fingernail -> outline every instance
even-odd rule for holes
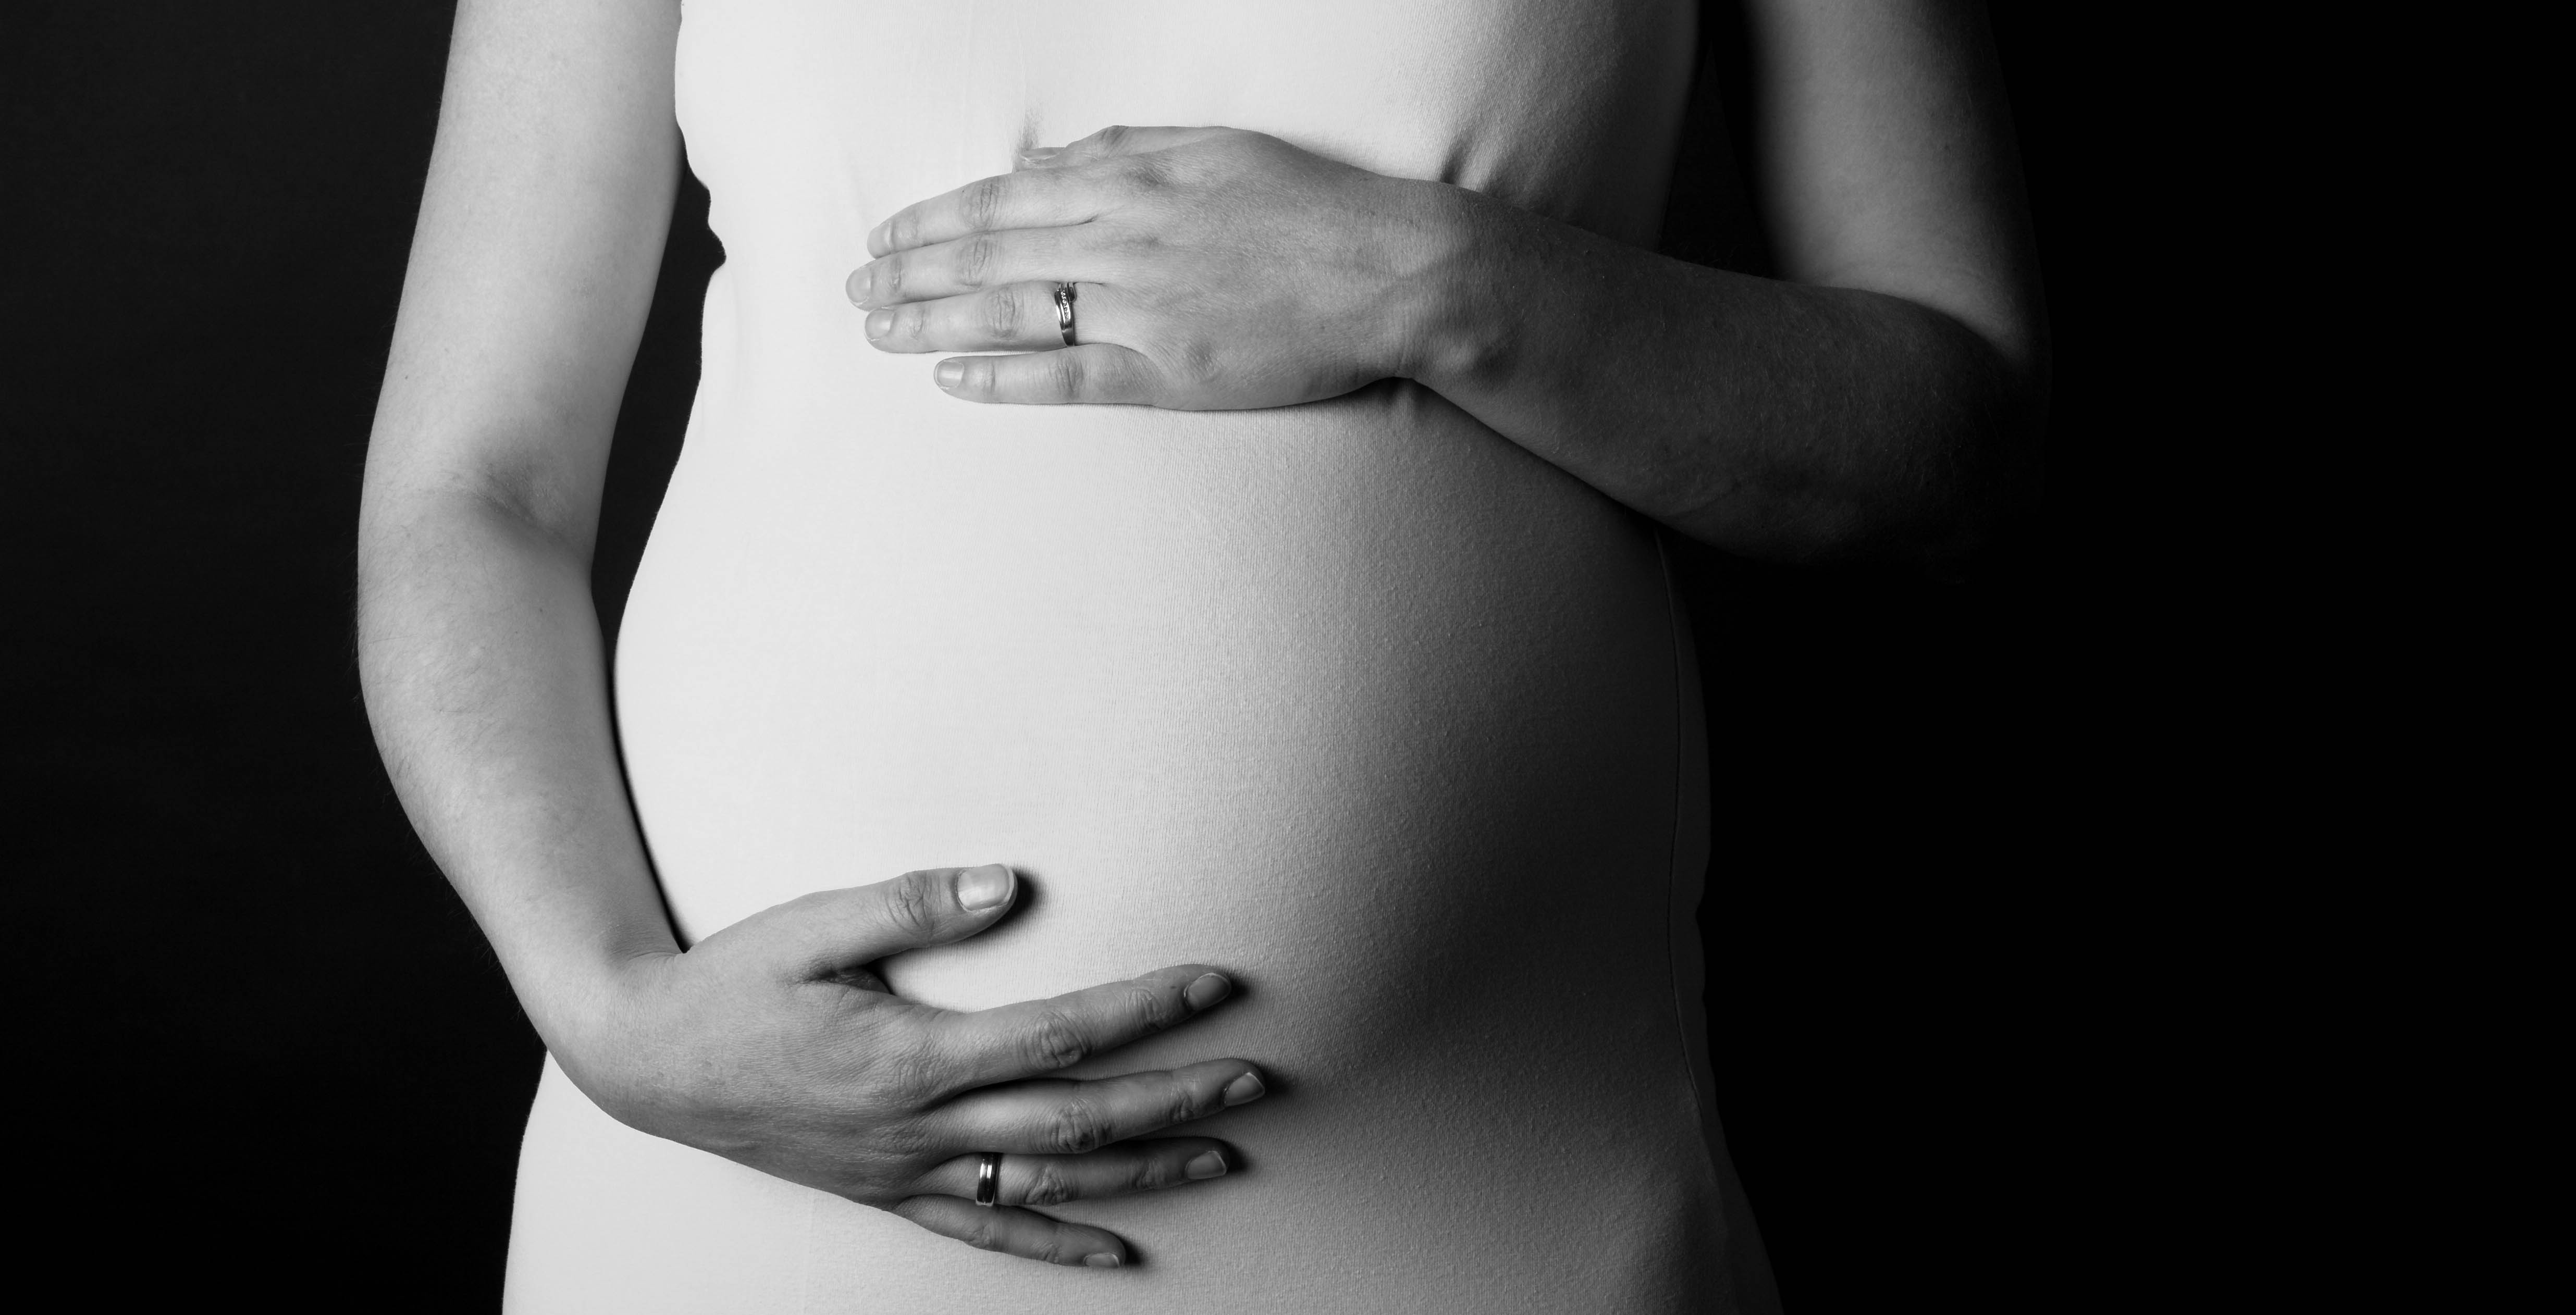
[[[1031,166],[1042,165],[1058,157],[1062,152],[1062,148],[1053,148],[1039,147],[1025,150],[1019,153],[1019,160],[1024,165]]]
[[[942,361],[935,369],[934,377],[937,385],[944,390],[953,390],[961,383],[965,366],[964,362],[959,360]]]
[[[1202,1153],[1188,1162],[1183,1170],[1190,1180],[1206,1180],[1221,1176],[1228,1172],[1228,1167],[1223,1157],[1213,1151]]]
[[[1087,1256],[1084,1261],[1085,1266],[1096,1268],[1112,1269],[1120,1267],[1122,1263],[1120,1257],[1113,1253],[1103,1252]]]
[[[880,310],[870,313],[865,322],[865,334],[872,341],[880,339],[890,331],[894,320],[893,313],[889,310]]]
[[[866,240],[867,248],[871,255],[883,255],[886,251],[887,233],[891,222],[890,218],[871,230]]]
[[[1204,1010],[1225,999],[1231,992],[1231,982],[1218,973],[1207,973],[1194,980],[1185,990],[1185,998],[1193,1010]]]
[[[1266,1088],[1257,1074],[1248,1071],[1227,1085],[1223,1093],[1225,1104],[1229,1107],[1238,1106],[1258,1099],[1266,1094]]]
[[[864,266],[852,271],[845,281],[845,293],[854,306],[866,306],[872,280],[871,267]]]
[[[995,864],[965,870],[957,876],[955,889],[960,905],[968,911],[982,911],[1002,904],[1009,896],[1013,883],[1013,872],[1006,866]]]

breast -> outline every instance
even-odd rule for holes
[[[1270,133],[1330,158],[1394,176],[1448,181],[1632,243],[1653,243],[1693,64],[1696,4],[1682,0],[1302,0],[1296,4],[1155,0],[876,0],[864,4],[782,0],[687,0],[678,55],[677,107],[694,166],[715,198],[710,220],[730,252],[820,244],[864,261],[862,234],[896,208],[1012,167],[1017,149],[1065,143],[1109,125],[1218,125]]]

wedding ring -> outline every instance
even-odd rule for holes
[[[1064,344],[1068,347],[1078,345],[1075,326],[1075,305],[1076,295],[1073,283],[1060,282],[1055,285],[1054,296],[1059,330]]]
[[[997,1202],[999,1168],[1003,1157],[1001,1153],[985,1152],[981,1153],[974,1199],[975,1204],[988,1208],[996,1208]]]

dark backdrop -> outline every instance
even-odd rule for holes
[[[516,1137],[540,1053],[486,948],[413,839],[378,767],[355,688],[350,640],[353,523],[361,462],[435,115],[451,6],[433,1],[18,2],[0,56],[6,279],[0,290],[0,567],[13,991],[17,1198],[45,1213],[39,1249],[115,1245],[118,1263],[81,1269],[90,1292],[139,1299],[258,1292],[268,1306],[484,1309],[497,1295]],[[2066,768],[2056,733],[2083,690],[2068,656],[2066,599],[2091,570],[2068,536],[2021,524],[1968,584],[1943,587],[1876,570],[1796,571],[1704,558],[1697,604],[1710,666],[1721,866],[1704,909],[1723,1114],[1793,1313],[1858,1310],[1955,1293],[1984,1303],[2037,1286],[2030,1263],[2056,1173],[2044,1133],[2094,1078],[2066,1040],[2084,1007],[2052,980],[2054,943],[2022,934],[2031,910],[2085,919],[2046,837]],[[2100,132],[2115,106],[2092,35],[2038,5],[2004,8],[1995,20],[2030,176],[2059,347],[2052,450],[2100,445],[2119,355]],[[619,432],[597,576],[612,618],[647,532],[694,382],[697,293],[719,255],[687,190]]]

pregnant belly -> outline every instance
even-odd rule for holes
[[[1657,550],[1642,523],[1422,389],[1390,382],[1332,402],[1280,411],[1189,415],[1128,408],[983,408],[937,398],[874,422],[815,428],[752,411],[701,411],[634,588],[616,662],[619,722],[634,793],[673,912],[690,939],[810,890],[878,881],[914,867],[1000,861],[1020,868],[1037,897],[1000,931],[892,965],[901,981],[939,1004],[975,1008],[1185,959],[1223,957],[1254,977],[1285,954],[1475,956],[1559,941],[1608,880],[1663,882],[1670,853],[1676,745],[1673,627]]]
[[[916,867],[1005,861],[1026,877],[1024,904],[996,931],[885,965],[900,993],[961,1010],[1054,994],[1184,961],[1224,966],[1245,992],[1211,1019],[1088,1063],[1095,1074],[1236,1054],[1267,1066],[1277,1095],[1208,1125],[1248,1149],[1256,1172],[1191,1206],[1187,1193],[1076,1205],[1064,1211],[1215,1262],[1242,1249],[1199,1244],[1233,1200],[1243,1229],[1313,1228],[1313,1246],[1379,1245],[1399,1218],[1437,1232],[1466,1198],[1488,1217],[1522,1219],[1488,1240],[1592,1238],[1589,1259],[1549,1281],[1627,1282],[1598,1268],[1677,1246],[1704,1186],[1696,1120],[1675,1022],[1667,938],[1678,754],[1673,624],[1655,544],[1638,521],[1423,390],[1391,382],[1314,407],[1219,415],[883,402],[864,424],[817,424],[703,403],[632,596],[617,658],[620,728],[637,805],[674,916],[690,939],[810,890],[875,882]]]

